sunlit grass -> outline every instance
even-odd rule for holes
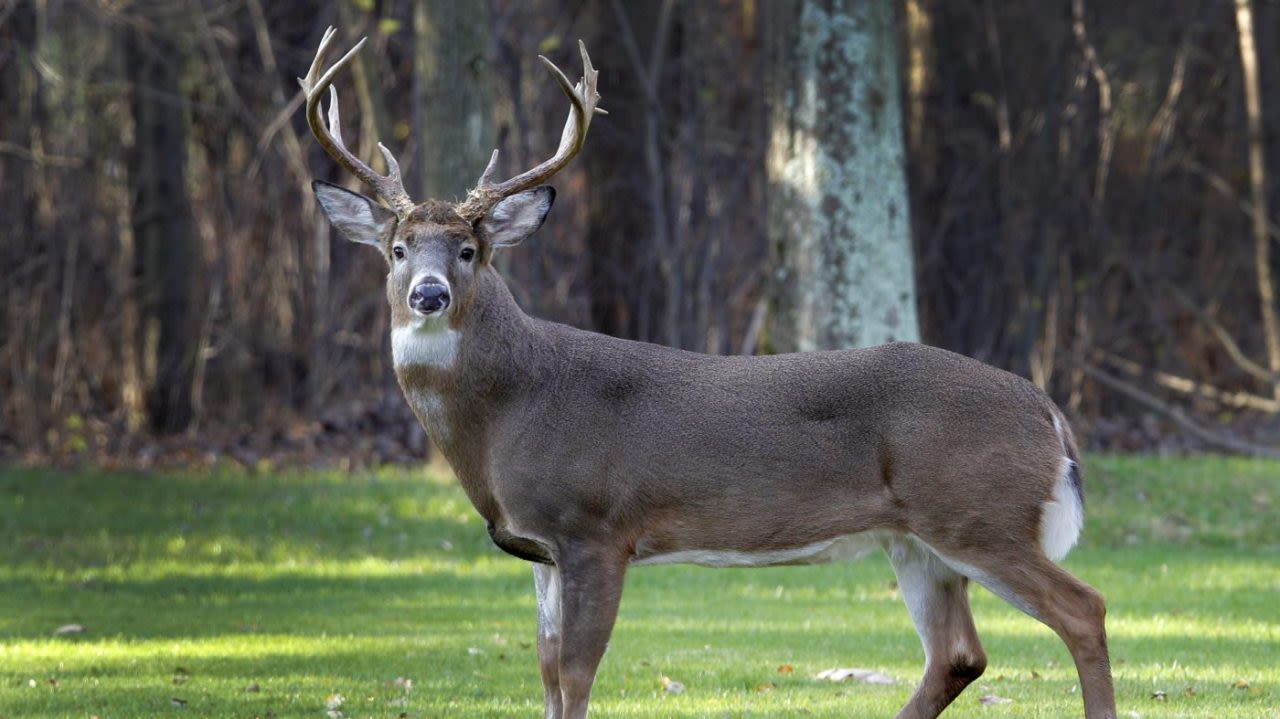
[[[528,567],[496,551],[462,493],[445,477],[407,471],[265,475],[219,472],[142,475],[0,469],[0,717],[324,717],[338,694],[345,717],[540,716],[541,690],[532,640],[535,609]],[[1090,462],[1088,535],[1065,564],[1105,593],[1121,713],[1152,717],[1280,717],[1280,464],[1219,459],[1167,460],[1101,457]],[[718,571],[689,567],[647,567],[631,572],[619,622],[596,689],[593,715],[628,717],[892,716],[910,694],[922,655],[885,559],[875,557],[856,563],[821,567]],[[992,665],[950,712],[955,717],[1053,717],[1081,715],[1075,673],[1065,648],[1048,630],[979,589],[974,591],[975,614]],[[837,665],[873,668],[902,680],[895,686],[824,683],[814,674]],[[976,700],[987,693],[1014,702],[985,708]],[[685,684],[678,696],[662,689],[663,676]],[[54,637],[55,628],[75,623],[86,630]]]

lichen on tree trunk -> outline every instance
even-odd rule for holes
[[[895,340],[919,340],[893,9],[889,0],[807,0],[797,3],[767,3],[762,8],[767,57],[767,90],[770,104],[768,164],[768,231],[774,250],[773,302],[766,348],[772,351],[812,350],[874,345]]]

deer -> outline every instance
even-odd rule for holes
[[[450,466],[498,548],[531,564],[537,606],[536,643],[547,719],[582,719],[617,616],[625,578],[631,567],[675,563],[734,568],[847,561],[879,549],[886,552],[925,653],[924,675],[898,718],[936,717],[985,670],[987,661],[968,602],[969,583],[976,582],[1056,632],[1074,658],[1087,719],[1116,718],[1102,594],[1058,566],[1082,532],[1084,509],[1080,452],[1067,419],[1046,393],[1022,377],[943,349],[903,341],[862,349],[753,356],[714,356],[607,336],[531,317],[522,310],[492,263],[496,252],[518,245],[541,227],[557,195],[546,182],[580,153],[599,103],[598,74],[580,41],[583,77],[575,84],[547,57],[539,57],[571,103],[557,150],[549,159],[507,180],[496,181],[498,150],[462,202],[410,200],[393,154],[379,142],[388,172],[381,175],[345,148],[334,80],[365,40],[322,73],[335,30],[328,28],[305,79],[306,117],[316,139],[333,160],[372,188],[377,199],[317,180],[312,187],[323,213],[346,239],[378,248],[385,260],[394,374],[409,406]],[[330,94],[327,124],[319,112],[324,91]]]

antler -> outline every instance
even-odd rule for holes
[[[551,72],[570,101],[571,109],[564,128],[559,146],[554,156],[535,167],[498,184],[493,184],[493,175],[496,170],[498,155],[496,148],[476,187],[469,192],[466,200],[455,209],[466,221],[473,221],[487,213],[493,206],[506,197],[543,183],[569,163],[583,147],[593,114],[608,114],[604,109],[596,107],[600,97],[597,87],[598,72],[594,69],[584,44],[578,41],[583,63],[583,77],[575,87],[558,67],[544,56],[538,57]]]
[[[390,151],[379,142],[378,146],[387,163],[388,175],[382,176],[348,150],[342,139],[337,92],[333,85],[334,80],[362,47],[367,38],[363,38],[336,63],[321,75],[322,63],[335,35],[335,28],[331,26],[325,32],[306,78],[297,78],[307,98],[307,119],[316,139],[332,158],[367,184],[382,198],[401,219],[407,216],[415,206],[404,187],[398,163]],[[326,87],[329,91],[328,129],[320,118],[321,97]]]

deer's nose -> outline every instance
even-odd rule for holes
[[[428,281],[414,287],[409,298],[409,304],[411,308],[421,313],[428,314],[442,310],[448,306],[450,299],[448,288],[444,285],[435,281]]]

